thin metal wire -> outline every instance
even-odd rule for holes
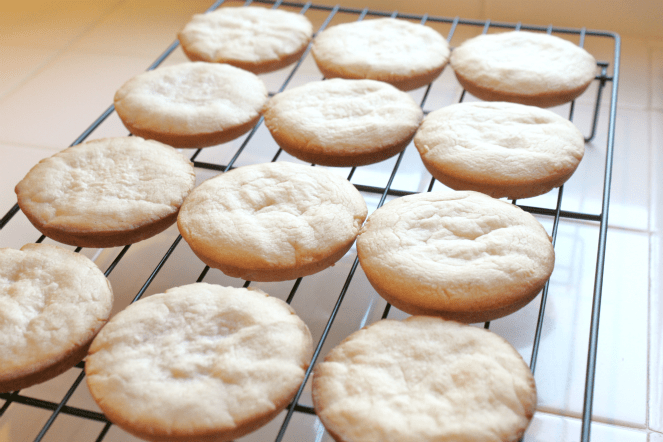
[[[550,279],[545,284],[542,293],[537,321],[530,362],[530,370],[534,373],[536,368],[536,364],[538,356],[543,327],[545,311],[549,289]],[[552,244],[554,249],[556,243],[557,234],[561,213],[561,209],[563,190],[563,185],[558,190],[558,195],[552,234]]]
[[[20,404],[51,411],[55,410],[59,404],[50,401],[42,400],[20,395],[17,391],[11,394],[5,394],[7,393],[0,394],[0,399],[9,399],[13,402]],[[64,405],[60,412],[69,415],[92,420],[106,422],[108,421],[104,415],[100,413],[79,408]]]
[[[101,442],[106,435],[112,425],[109,421],[103,428],[99,435],[95,441],[96,442]]]
[[[615,40],[614,71],[613,76],[612,99],[610,105],[610,113],[606,154],[602,208],[602,215],[600,226],[599,243],[597,253],[597,263],[596,268],[589,340],[585,389],[582,418],[581,441],[588,442],[590,437],[591,421],[593,402],[593,395],[595,383],[596,360],[597,356],[600,312],[608,225],[608,217],[614,145],[614,126],[616,119],[618,83],[619,76],[621,39],[618,34],[613,34]]]

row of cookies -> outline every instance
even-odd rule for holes
[[[558,37],[522,31],[482,35],[466,41],[451,53],[447,41],[430,27],[391,17],[340,24],[323,31],[313,41],[312,56],[325,78],[370,79],[384,81],[404,90],[411,90],[428,84],[438,77],[449,61],[460,83],[475,96],[490,101],[509,101],[547,107],[571,101],[582,93],[594,78],[597,62],[587,51]],[[220,8],[212,13],[196,15],[179,34],[183,49],[191,60],[230,64],[257,73],[267,72],[284,67],[298,60],[305,51],[312,36],[312,26],[303,15],[256,7]]]
[[[113,299],[110,284],[94,263],[84,256],[52,245],[32,244],[17,250],[0,249],[0,279],[8,281],[0,285],[0,335],[0,368],[0,391],[18,390],[49,379],[75,365],[87,353],[85,368],[89,390],[108,419],[130,433],[150,441],[228,441],[254,431],[275,417],[292,400],[305,377],[312,355],[311,332],[288,304],[259,290],[224,287],[200,283],[174,288],[135,302],[108,321]],[[338,441],[407,440],[452,440],[460,434],[473,438],[497,433],[505,440],[518,440],[535,411],[536,393],[533,377],[517,352],[503,339],[487,331],[434,317],[416,316],[404,321],[383,320],[346,338],[315,370],[312,393],[316,411]],[[477,412],[483,417],[477,424]]]
[[[532,216],[510,204],[473,192],[437,192],[408,196],[392,201],[372,214],[365,226],[367,208],[363,197],[348,180],[328,170],[286,162],[267,163],[241,167],[209,179],[193,190],[195,176],[191,162],[170,146],[137,137],[94,140],[63,151],[38,163],[16,187],[20,207],[29,219],[44,235],[64,243],[84,247],[110,247],[134,243],[163,231],[177,220],[179,230],[196,255],[206,264],[231,276],[256,281],[286,281],[316,273],[332,265],[347,253],[359,234],[358,251],[361,264],[378,293],[408,313],[437,314],[468,322],[487,321],[516,311],[536,295],[552,272],[553,254],[547,233]],[[424,305],[415,304],[409,292],[417,293]],[[487,267],[477,279],[474,269]],[[486,276],[493,272],[500,283]]]
[[[402,151],[413,137],[424,164],[434,177],[455,190],[476,190],[498,197],[517,199],[539,195],[563,184],[575,171],[584,153],[584,138],[574,125],[556,114],[536,107],[502,102],[456,104],[429,114],[421,124],[423,112],[410,96],[386,83],[370,80],[354,80],[336,79],[310,83],[278,94],[268,101],[264,83],[253,74],[228,65],[197,62],[168,67],[142,74],[126,83],[115,95],[115,104],[119,115],[133,134],[177,147],[197,147],[216,144],[234,139],[254,127],[263,112],[266,124],[277,144],[288,153],[302,160],[328,166],[360,166],[384,160]]]

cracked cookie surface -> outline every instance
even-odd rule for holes
[[[110,284],[98,267],[86,257],[56,246],[45,244],[27,244],[19,250],[6,248],[0,249],[0,392],[19,390],[52,378],[72,367],[83,358],[92,339],[109,318],[113,302],[113,294]]]
[[[381,320],[354,333],[329,352],[325,360],[317,365],[314,372],[312,393],[315,410],[325,427],[337,442],[467,442],[471,441],[514,442],[520,440],[532,417],[536,406],[536,390],[532,374],[516,350],[502,338],[486,330],[432,317],[418,316],[401,321]]]
[[[554,252],[550,238],[541,224],[531,215],[513,205],[476,192],[432,192],[401,197],[391,201],[371,214],[358,236],[357,251],[362,268],[376,291],[391,304],[407,313],[435,315],[464,322],[484,322],[504,316],[521,308],[535,297],[548,279],[554,267]]]
[[[536,107],[504,102],[479,102],[455,104],[430,113],[424,120],[415,137],[414,142],[427,169],[433,176],[444,184],[456,190],[472,190],[481,192],[496,198],[522,199],[540,195],[562,185],[572,176],[584,155],[584,136],[570,121],[550,111]]]
[[[175,222],[179,208],[195,183],[195,173],[192,162],[171,147],[161,143],[136,137],[119,137],[94,140],[71,147],[39,162],[16,187],[19,206],[33,225],[45,235],[62,243],[84,247],[111,247],[132,244],[160,233]]]
[[[138,301],[116,315],[93,341],[86,363],[87,382],[93,397],[110,420],[135,435],[153,441],[230,441],[262,426],[278,414],[289,402],[302,381],[312,353],[312,341],[308,328],[288,304],[259,290],[227,287],[202,283],[197,283],[167,290]]]
[[[193,191],[183,205],[178,218],[178,226],[182,235],[197,256],[210,267],[217,268],[228,275],[254,281],[276,281],[293,279],[320,271],[332,265],[350,249],[367,214],[366,204],[357,189],[344,178],[324,169],[285,162],[277,162],[240,167],[206,181]]]

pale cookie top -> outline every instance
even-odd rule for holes
[[[84,256],[53,245],[39,244],[27,244],[19,250],[6,248],[0,249],[0,382],[14,373],[26,371],[36,371],[42,366],[52,365],[62,356],[87,344],[108,319],[113,301],[113,295],[109,282],[95,264]]]
[[[308,328],[286,303],[259,290],[228,287],[200,283],[169,289],[166,293],[153,295],[134,303],[118,314],[106,325],[92,343],[86,362],[87,382],[93,397],[111,420],[134,434],[149,434],[156,439],[166,436],[186,438],[223,432],[240,431],[288,404],[302,381],[312,353],[312,342]]]
[[[533,106],[499,102],[479,102],[455,104],[430,113],[424,120],[415,137],[415,144],[423,159],[444,173],[480,183],[519,184],[523,185],[561,175],[566,176],[575,170],[584,154],[584,138],[581,132],[568,120],[552,112]]]
[[[393,18],[383,18],[365,20],[337,25],[326,29],[315,38],[312,48],[312,54],[325,75],[329,76],[360,79],[365,78],[383,81],[391,83],[402,81],[408,78],[435,73],[428,81],[432,81],[447,63],[449,56],[449,47],[447,42],[438,32],[427,26]]]
[[[349,154],[374,150],[410,139],[418,127],[423,115],[422,110],[409,95],[386,83],[370,80],[354,80],[332,79],[326,81],[314,82],[277,94],[267,104],[265,114],[265,122],[270,131],[288,139],[289,143],[295,144],[310,152]]]
[[[114,101],[118,114],[125,124],[141,129],[183,135],[195,135],[228,130],[258,118],[268,97],[265,85],[256,75],[230,65],[199,62],[190,62],[160,68],[140,74],[125,83],[115,94]]]
[[[371,281],[376,278],[392,291],[392,295],[400,294],[407,303],[419,305],[423,308],[443,308],[448,311],[464,311],[479,308],[483,310],[498,309],[516,302],[535,287],[541,287],[551,274],[554,266],[554,253],[550,238],[544,228],[532,215],[513,205],[476,192],[462,192],[450,191],[416,194],[395,199],[375,211],[369,218],[358,236],[357,249],[362,267]]]
[[[233,64],[255,72],[264,72],[270,70],[266,65],[277,63],[283,59],[304,50],[312,37],[313,29],[308,19],[303,15],[281,10],[275,10],[258,7],[225,7],[209,13],[195,15],[179,34],[179,38],[187,55],[192,59],[201,61]]]
[[[317,415],[338,442],[423,442],[518,441],[527,427],[536,407],[536,390],[532,374],[516,350],[501,337],[484,329],[426,316],[414,316],[403,321],[383,320],[352,334],[330,352],[322,363],[316,367],[313,380],[313,399]]]
[[[588,52],[574,44],[555,36],[530,32],[520,31],[480,35],[464,42],[452,51],[450,61],[453,69],[467,79],[485,88],[521,95],[535,95],[559,92],[575,89],[587,84],[594,78],[596,70],[596,61]]]
[[[354,240],[367,214],[366,203],[354,186],[344,178],[324,169],[285,162],[276,162],[241,167],[206,181],[194,190],[184,203],[178,217],[178,225],[183,236],[192,248],[218,262],[230,264],[241,262],[243,266],[261,269],[299,266],[323,259],[345,247]]]
[[[180,153],[171,147],[158,142],[135,137],[118,137],[91,141],[68,148],[38,163],[15,188],[22,210],[27,211],[45,227],[78,233],[119,232],[133,229],[162,219],[177,212],[185,197],[195,185],[195,174],[192,163]]]

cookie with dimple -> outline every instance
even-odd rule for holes
[[[403,197],[391,201],[371,214],[358,236],[357,251],[361,266],[371,284],[381,296],[396,307],[410,314],[434,315],[463,322],[478,322],[489,321],[513,313],[531,301],[543,287],[553,271],[554,253],[550,238],[541,224],[531,215],[516,206],[476,192],[459,192],[452,191],[417,194]]]
[[[228,275],[254,281],[278,281],[294,279],[318,272],[334,264],[350,249],[361,226],[367,215],[367,207],[361,195],[353,185],[344,178],[324,169],[285,162],[276,162],[239,167],[209,180],[197,187],[185,201],[178,217],[178,227],[183,237],[197,256],[210,267],[216,268]]]
[[[336,25],[325,30],[316,37],[312,46],[312,54],[318,67],[326,78],[369,79],[387,82],[403,90],[410,90],[426,85],[439,76],[446,65],[449,57],[449,47],[447,42],[438,32],[427,26],[393,18],[380,18],[360,21]]]
[[[354,333],[329,352],[324,361],[316,366],[313,377],[312,397],[316,413],[327,430],[337,442],[447,442],[472,441],[516,442],[522,437],[534,413],[537,400],[535,383],[531,372],[517,351],[501,337],[487,330],[433,317],[415,316],[402,321],[382,320]]]
[[[254,73],[270,72],[287,66],[298,60],[306,49],[313,33],[312,25],[304,15],[277,9],[269,9],[258,7],[225,7],[209,13],[195,15],[179,34],[179,39],[188,58],[194,61],[199,61],[230,64]]]
[[[470,102],[452,105],[433,112],[428,115],[417,132],[414,142],[428,171],[442,183],[456,190],[472,190],[481,192],[496,198],[507,197],[513,199],[527,198],[543,194],[564,184],[572,175],[578,166],[584,154],[584,138],[581,132],[569,121],[550,111],[538,107],[502,102]]]
[[[288,304],[259,290],[228,287],[199,283],[174,288],[138,301],[116,315],[102,330],[92,343],[85,365],[88,385],[92,396],[109,420],[134,435],[152,441],[231,441],[264,425],[286,407],[300,386],[312,354],[312,340],[308,328]]]
[[[38,163],[15,188],[20,208],[33,225],[46,236],[66,244],[84,247],[113,247],[134,243],[158,234],[174,223],[180,206],[195,184],[195,172],[192,163],[183,155],[171,147],[158,142],[137,137],[118,137],[91,141],[68,148]]]
[[[530,32],[521,31],[493,34],[484,34],[467,40],[451,52],[450,63],[458,80],[465,89],[475,96],[487,101],[506,101],[545,107],[553,106],[569,102],[583,93],[595,77],[596,61],[592,55],[574,44],[555,36]]]
[[[359,166],[378,162],[397,154],[407,146],[420,124],[423,114],[422,110],[409,95],[386,83],[372,80],[356,80],[332,79],[327,81],[313,82],[275,95],[268,103],[265,109],[265,123],[274,138],[282,149],[301,160],[328,166]]]
[[[119,88],[114,97],[115,109],[123,123],[132,134],[148,139],[153,139],[175,147],[188,148],[200,148],[228,142],[248,132],[258,121],[268,97],[265,85],[255,74],[229,65],[198,62],[190,62],[160,68],[137,75]]]
[[[0,249],[0,392],[14,391],[49,380],[77,364],[85,355],[92,339],[109,318],[114,298],[110,284],[98,267],[87,257],[56,246],[43,244],[27,244],[19,250],[6,248]]]

